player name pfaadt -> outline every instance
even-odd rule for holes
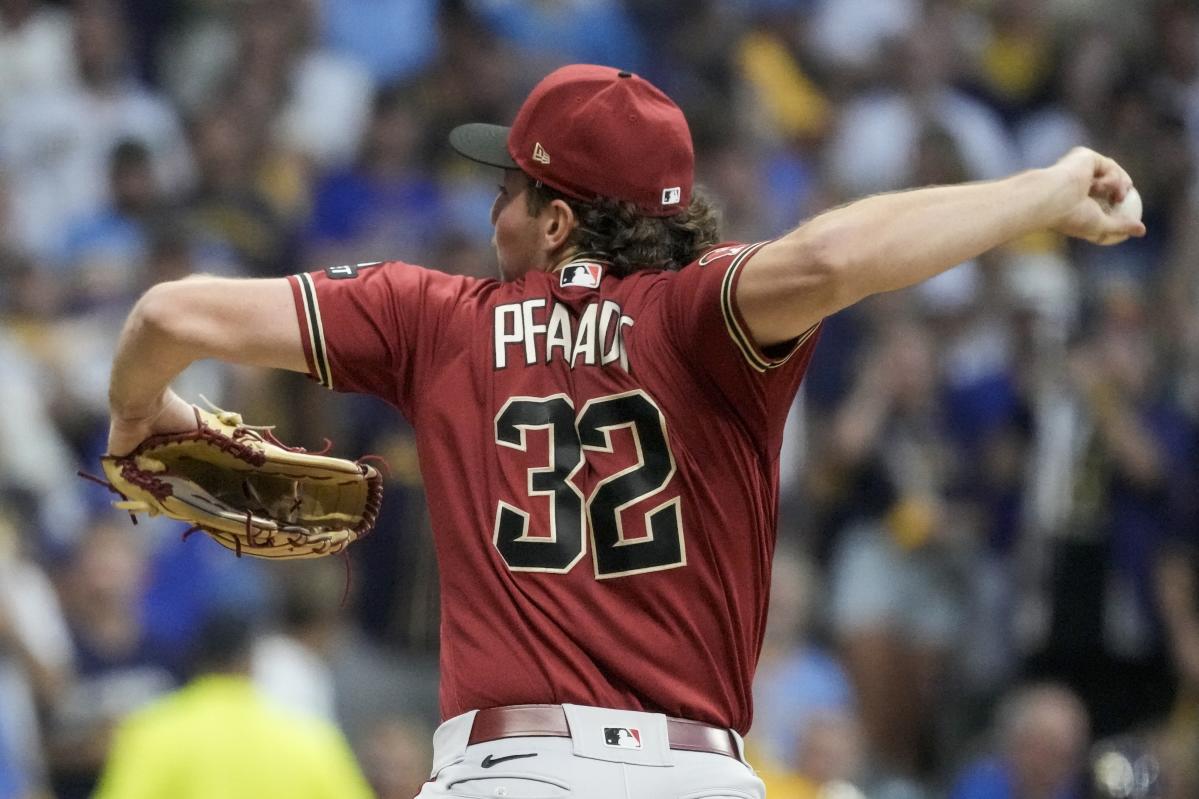
[[[610,300],[585,305],[577,320],[572,319],[568,304],[554,303],[546,313],[547,298],[533,298],[522,302],[499,305],[494,310],[494,333],[495,369],[504,369],[521,359],[525,365],[550,362],[554,358],[562,359],[573,369],[580,365],[601,366],[618,363],[621,369],[628,372],[628,361],[623,339],[624,328],[634,325],[634,319],[622,313],[620,304]],[[518,347],[516,354],[510,351]]]

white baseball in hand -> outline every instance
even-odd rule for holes
[[[1141,221],[1143,210],[1142,198],[1135,187],[1129,190],[1122,201],[1114,204],[1105,204],[1105,209],[1110,215],[1126,218],[1135,221]]]

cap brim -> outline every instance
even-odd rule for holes
[[[519,168],[508,152],[507,144],[510,127],[483,123],[471,123],[456,127],[449,133],[449,142],[456,151],[467,158],[482,164],[508,169]]]

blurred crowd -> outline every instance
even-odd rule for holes
[[[383,799],[413,796],[427,773],[436,711],[437,584],[412,433],[394,411],[371,399],[328,394],[302,377],[196,364],[177,381],[179,393],[277,423],[281,439],[313,447],[329,435],[340,454],[379,453],[391,465],[382,520],[345,561],[261,565],[158,521],[136,525],[110,510],[107,491],[71,475],[96,468],[105,444],[108,366],[124,314],[148,285],[196,272],[272,277],[339,263],[398,259],[482,277],[496,274],[487,215],[498,177],[451,154],[444,136],[461,121],[509,121],[529,87],[551,67],[574,61],[610,64],[640,72],[679,101],[693,127],[699,181],[721,206],[727,240],[769,239],[827,208],[876,191],[994,177],[1050,164],[1073,145],[1089,145],[1121,160],[1143,194],[1149,237],[1108,250],[1037,234],[907,291],[877,297],[828,319],[784,442],[782,526],[750,748],[772,798],[1062,799],[1199,796],[1199,111],[1199,5],[1181,0],[236,0],[0,0],[0,799],[91,796],[131,713],[195,689],[212,618],[238,617],[254,631],[246,659],[221,668],[276,703],[343,735],[370,790]]]

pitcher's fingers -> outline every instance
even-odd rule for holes
[[[1097,179],[1105,178],[1113,173],[1123,171],[1115,159],[1099,154],[1095,154],[1093,169],[1093,177]]]
[[[1126,171],[1111,159],[1104,159],[1107,163],[1102,170],[1098,170],[1092,184],[1092,195],[1103,197],[1114,203],[1122,201],[1132,187],[1132,180]]]
[[[1143,237],[1146,233],[1146,228],[1141,221],[1109,216],[1105,215],[1103,229],[1094,241],[1102,245],[1107,246],[1121,243],[1131,237]]]

